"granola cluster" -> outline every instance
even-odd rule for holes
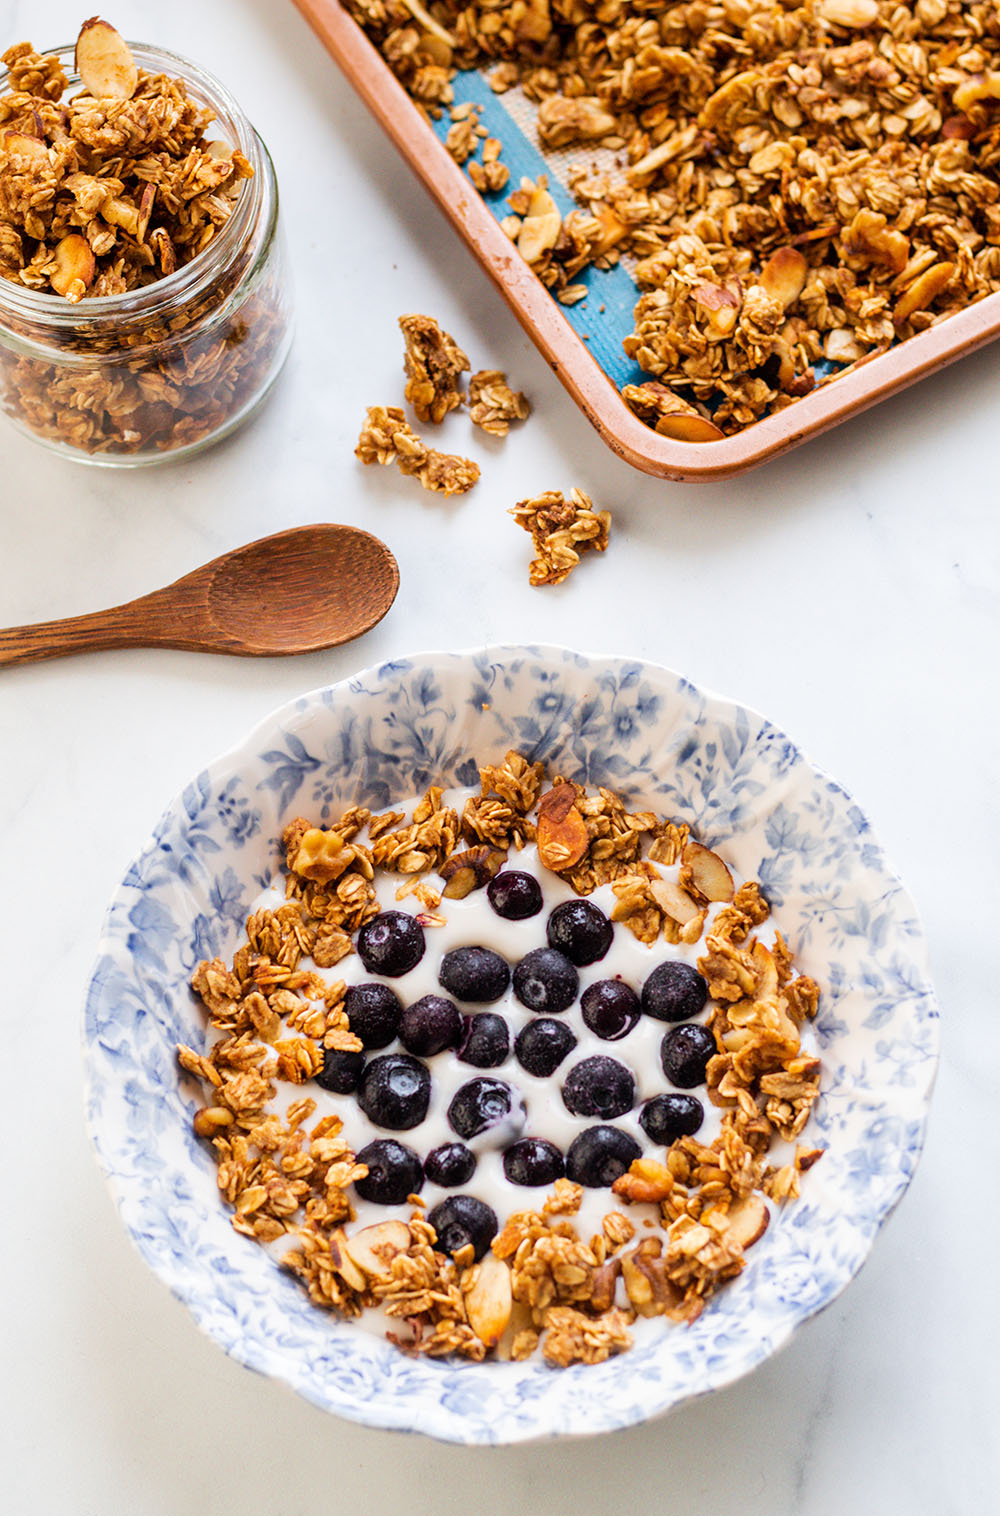
[[[516,188],[504,226],[541,279],[562,300],[580,299],[579,270],[629,258],[641,293],[625,350],[667,390],[676,389],[704,424],[660,432],[700,440],[736,430],[786,406],[815,386],[818,360],[849,365],[877,353],[1000,289],[1000,15],[991,0],[781,0],[694,0],[665,6],[639,0],[437,0],[430,8],[433,36],[406,0],[350,0],[350,8],[417,103],[435,114],[450,105],[453,69],[486,66],[495,92],[519,86],[536,108],[541,148],[611,148],[599,165],[579,162],[569,176],[578,207],[561,217],[543,179]],[[763,275],[775,254],[794,255],[801,276],[774,292]],[[649,422],[646,401],[625,398]],[[682,405],[652,418],[688,414]]]
[[[390,1338],[406,1350],[430,1356],[527,1358],[538,1349],[553,1366],[598,1362],[629,1347],[637,1316],[693,1322],[713,1292],[744,1269],[746,1251],[765,1232],[771,1204],[792,1200],[820,1151],[798,1143],[819,1088],[819,1061],[803,1052],[799,1029],[817,1011],[819,987],[796,970],[781,934],[769,949],[756,933],[771,913],[755,881],[737,887],[722,857],[693,840],[686,826],[628,807],[607,788],[593,793],[513,751],[480,769],[480,787],[458,810],[432,785],[410,814],[353,807],[325,829],[298,817],[284,829],[285,903],[253,913],[230,967],[219,958],[199,964],[192,981],[214,1031],[207,1052],[180,1045],[178,1062],[207,1092],[193,1129],[215,1147],[219,1189],[239,1233],[281,1249],[280,1259],[317,1305],[349,1318],[380,1305],[392,1323]],[[417,895],[425,929],[444,923],[436,908],[486,886],[510,853],[537,842],[540,863],[583,895],[611,882],[619,902],[614,916],[643,942],[701,942],[698,968],[708,982],[716,1053],[707,1066],[707,1096],[722,1112],[720,1133],[711,1143],[680,1137],[658,1157],[639,1157],[613,1185],[614,1200],[595,1235],[584,1235],[576,1219],[584,1191],[562,1178],[542,1206],[509,1215],[478,1263],[469,1244],[450,1257],[440,1251],[420,1195],[409,1195],[410,1214],[358,1228],[350,1186],[369,1172],[346,1141],[340,1116],[320,1116],[312,1096],[276,1101],[280,1085],[304,1086],[322,1067],[325,1051],[361,1052],[345,1009],[345,985],[316,973],[354,952],[353,934],[379,911],[374,881],[381,870],[400,877],[396,899]],[[797,1145],[780,1163],[768,1162],[775,1138]]]
[[[215,114],[189,92],[184,80],[139,69],[122,37],[107,23],[94,17],[82,26],[75,56],[82,87],[72,95],[58,56],[37,53],[27,41],[6,50],[7,90],[0,98],[0,277],[25,289],[61,296],[71,308],[81,300],[142,292],[204,253],[230,221],[253,169],[240,149],[208,135]],[[6,408],[39,435],[92,453],[161,450],[191,444],[219,429],[251,399],[267,373],[282,327],[273,290],[253,293],[222,323],[213,323],[249,272],[238,253],[213,283],[177,308],[113,321],[96,316],[50,334],[43,320],[15,314],[4,319],[19,338],[60,349],[66,360],[49,363],[2,348],[0,376]]]
[[[440,424],[448,413],[468,403],[470,419],[482,430],[496,436],[506,436],[511,421],[524,420],[530,413],[530,404],[522,393],[512,391],[500,370],[483,370],[471,375],[467,398],[461,389],[461,376],[472,369],[469,359],[455,341],[432,317],[409,313],[398,318],[404,341],[405,398],[422,424]],[[409,425],[402,408],[369,406],[355,452],[363,464],[396,464],[403,474],[417,477],[425,489],[448,495],[466,493],[480,478],[480,467],[472,460],[428,447]]]
[[[509,513],[530,534],[536,555],[529,567],[529,583],[534,586],[562,583],[580,562],[581,554],[590,551],[604,552],[608,545],[611,517],[609,511],[594,511],[591,498],[575,487],[567,498],[559,491],[549,491],[518,503]]]

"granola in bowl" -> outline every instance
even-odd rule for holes
[[[112,905],[85,1012],[89,1123],[126,1225],[144,1256],[225,1350],[342,1416],[463,1442],[506,1442],[634,1424],[748,1372],[848,1283],[907,1184],[919,1152],[936,1055],[936,1013],[916,917],[857,806],[763,718],[651,665],[544,648],[512,647],[404,659],[293,703],[188,785],[129,870]],[[773,924],[793,950],[797,972],[823,987],[814,1017],[808,995],[792,1011],[805,1056],[822,1064],[819,1098],[806,1093],[814,1069],[775,1067],[773,1088],[757,1087],[757,1110],[788,1130],[808,1104],[808,1124],[765,1159],[769,1224],[759,1240],[712,1234],[711,1189],[728,1170],[715,1143],[728,1109],[693,1088],[706,1114],[690,1145],[639,1153],[659,1166],[624,1170],[629,1194],[588,1186],[570,1173],[521,1194],[474,1268],[441,1254],[431,1214],[441,1202],[425,1173],[435,1110],[428,1104],[426,1146],[419,1126],[348,1132],[362,1097],[326,1095],[282,1075],[287,1102],[270,1123],[267,1059],[293,1074],[314,1062],[306,1043],[359,1035],[340,1022],[337,980],[350,989],[361,952],[367,894],[362,848],[413,870],[388,869],[380,911],[427,917],[423,935],[444,944],[465,908],[489,910],[488,885],[449,897],[425,866],[429,854],[464,888],[487,860],[456,858],[448,805],[413,819],[405,804],[435,784],[467,795],[484,837],[457,850],[492,849],[517,816],[499,791],[483,795],[478,769],[501,769],[507,751],[546,765],[545,795],[562,775],[577,799],[547,803],[565,878],[547,871],[570,904],[606,900],[615,946],[651,959],[642,937],[657,922],[655,953],[705,962],[715,1025],[736,1058],[746,1042],[738,984],[752,985],[755,936],[780,964]],[[658,911],[615,878],[578,897],[597,856],[637,859],[618,821],[576,857],[571,830],[603,791],[625,797],[624,816],[675,817],[732,873],[734,900],[713,902],[710,925],[746,915],[749,934],[717,963],[706,946],[665,939],[663,905],[682,910],[688,864],[658,862]],[[403,1197],[373,1214],[361,1208],[360,1150],[375,1136],[412,1148],[424,1166],[423,1207]],[[504,1286],[527,1297],[512,1303],[508,1345],[527,1355],[500,1362],[455,1356],[455,1334],[469,1345]],[[604,1041],[603,1053],[631,1069],[630,1038],[653,1036],[653,1057],[635,1061],[661,1080],[620,1115],[595,1124],[622,1129],[670,1086],[657,1053],[666,1028],[647,1013],[622,1041]],[[665,1241],[674,1223],[701,1271],[733,1274],[687,1323],[638,1313],[640,1304],[672,1307],[697,1283]],[[338,1193],[358,1211],[357,1220],[281,1233],[264,1246],[244,1233],[261,1221],[283,1228],[303,1199],[336,1208]],[[296,917],[331,999],[293,992],[271,1005],[278,979],[303,971],[302,946],[279,942]],[[588,1058],[581,1001],[546,1018],[568,1023],[579,1044],[552,1087],[560,1120],[580,1125],[560,1090]],[[507,1002],[464,1004],[478,1037],[491,1010],[518,1038],[523,1022],[545,1019]],[[493,1071],[453,1059],[458,1088],[473,1079],[530,1085],[516,1057]],[[326,840],[354,807],[386,820],[380,837]],[[311,1301],[309,1285],[350,1298],[385,1298],[346,1320]],[[232,1211],[220,1202],[219,1132],[231,1145]],[[178,1043],[206,1062],[203,1087],[177,1072]],[[545,842],[525,835],[494,878],[501,880]],[[199,981],[225,1025],[206,1035],[205,1003],[190,992],[199,964]],[[291,848],[292,871],[267,905],[276,858]],[[232,1118],[261,1101],[258,1143]],[[413,1053],[446,1091],[448,1060]],[[504,1159],[508,1144],[476,1154],[483,1178]],[[549,914],[510,924],[533,933],[547,943]],[[363,1051],[365,1067],[402,1056],[388,1045]],[[666,1220],[661,1207],[695,1199],[698,1212]],[[439,1322],[420,1309],[420,1289],[441,1297]],[[312,937],[324,894],[341,901]],[[773,916],[762,912],[743,882],[757,881]],[[301,884],[324,855],[334,874]],[[298,1276],[271,1254],[300,1253]],[[738,1074],[718,1086],[740,1106]],[[252,966],[262,981],[246,995],[237,992]],[[540,827],[537,805],[521,802],[522,819]],[[340,1063],[357,1052],[344,1044],[326,1050]],[[566,1157],[572,1144],[553,1130],[548,1140]],[[437,948],[427,947],[425,968],[441,973]],[[335,1110],[345,1127],[314,1130]],[[373,1239],[357,1235],[386,1222],[394,1229]],[[297,1190],[322,1175],[322,1197]],[[420,1344],[406,1321],[425,1316]],[[387,1325],[411,1350],[384,1340]],[[504,948],[509,967],[528,955]]]

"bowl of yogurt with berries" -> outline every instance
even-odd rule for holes
[[[653,665],[550,648],[504,647],[404,659],[296,700],[196,777],[166,811],[112,900],[85,1008],[89,1119],[99,1160],[139,1251],[226,1351],[343,1417],[466,1443],[511,1442],[628,1426],[730,1382],[763,1361],[850,1281],[907,1185],[919,1153],[937,1059],[937,1014],[916,913],[854,801],[764,718]]]

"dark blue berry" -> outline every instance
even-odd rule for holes
[[[639,1117],[640,1126],[652,1141],[666,1145],[683,1136],[692,1135],[698,1131],[704,1119],[704,1110],[700,1100],[695,1096],[666,1093],[653,1097],[643,1107]]]
[[[576,966],[584,966],[596,962],[605,956],[612,942],[614,929],[608,917],[594,904],[586,900],[576,899],[557,906],[550,914],[547,925],[547,939],[550,947],[560,950]]]
[[[543,1017],[525,1025],[519,1033],[515,1042],[515,1054],[522,1067],[530,1074],[543,1078],[551,1075],[577,1043],[577,1038],[566,1023]]]
[[[493,1127],[523,1128],[524,1114],[523,1104],[508,1083],[489,1076],[474,1079],[461,1086],[452,1099],[447,1112],[449,1124],[460,1137],[468,1139]]]
[[[596,1116],[608,1121],[631,1110],[635,1102],[635,1086],[633,1074],[623,1065],[605,1055],[596,1055],[582,1060],[571,1069],[562,1087],[563,1100],[568,1110],[578,1116]]]
[[[391,1139],[376,1139],[357,1153],[357,1163],[367,1165],[369,1171],[367,1177],[355,1181],[356,1190],[361,1199],[385,1205],[398,1205],[404,1203],[409,1195],[419,1191],[423,1182],[423,1172],[420,1158],[411,1148]]]
[[[578,971],[564,954],[552,948],[540,948],[528,953],[515,967],[513,978],[514,992],[518,1000],[532,1012],[552,1014],[566,1010],[575,1000],[579,983]]]
[[[404,1009],[399,1028],[400,1041],[409,1052],[422,1057],[432,1056],[448,1048],[458,1046],[462,1035],[462,1014],[451,999],[431,993],[423,997]]]
[[[480,1003],[497,1001],[505,992],[510,982],[510,969],[505,960],[493,950],[479,946],[469,946],[455,949],[445,954],[440,964],[439,981],[443,987],[458,998],[466,1001]]]
[[[695,968],[679,959],[663,963],[653,970],[643,985],[641,996],[642,1011],[653,1018],[665,1021],[682,1021],[697,1014],[703,1009],[708,993],[707,982]]]
[[[404,912],[391,910],[380,913],[362,927],[357,940],[357,951],[367,971],[390,977],[398,977],[412,970],[424,955],[425,941],[423,929],[415,917]]]
[[[522,1138],[504,1152],[503,1165],[505,1175],[510,1182],[522,1186],[538,1186],[550,1184],[564,1175],[565,1167],[564,1158],[558,1147],[543,1138]]]
[[[596,982],[587,987],[581,997],[581,1012],[584,1023],[596,1035],[605,1040],[618,1040],[626,1036],[640,1019],[640,1002],[634,991],[621,980],[610,979]]]
[[[345,1052],[328,1049],[324,1051],[323,1068],[315,1075],[316,1083],[328,1091],[340,1094],[352,1093],[357,1088],[365,1062],[364,1052]]]
[[[472,1016],[463,1017],[464,1033],[457,1055],[459,1061],[481,1068],[494,1068],[506,1061],[510,1051],[510,1039],[507,1023],[499,1014],[488,1012],[480,1012]]]
[[[487,885],[487,895],[492,909],[502,918],[512,920],[522,920],[537,914],[542,910],[543,900],[540,884],[534,876],[521,871],[510,870],[501,872]]]
[[[427,1180],[446,1188],[454,1188],[467,1183],[472,1178],[477,1166],[477,1156],[461,1142],[445,1143],[433,1150],[425,1161],[424,1170]]]
[[[595,1126],[584,1131],[572,1142],[566,1156],[566,1175],[572,1182],[593,1188],[610,1187],[642,1153],[639,1144],[625,1132],[610,1126]]]
[[[359,1037],[367,1050],[377,1050],[385,1047],[394,1040],[398,1032],[403,1009],[399,998],[389,986],[378,983],[371,982],[351,986],[346,993],[344,1003],[351,1031]]]
[[[430,1099],[431,1079],[427,1067],[406,1053],[381,1054],[370,1060],[363,1071],[358,1092],[358,1103],[364,1113],[375,1125],[392,1130],[407,1130],[419,1125],[426,1115]]]
[[[437,1234],[436,1249],[452,1256],[471,1243],[473,1247],[475,1261],[479,1261],[485,1254],[498,1229],[497,1215],[487,1204],[472,1195],[456,1195],[447,1198],[431,1210],[426,1218]]]
[[[708,1063],[717,1051],[714,1035],[703,1025],[690,1023],[670,1029],[662,1039],[660,1053],[664,1074],[675,1085],[683,1089],[692,1088],[704,1082]]]

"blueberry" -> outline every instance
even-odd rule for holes
[[[614,929],[609,919],[597,906],[586,900],[576,899],[557,906],[550,914],[547,925],[547,939],[550,946],[560,951],[577,966],[589,965],[603,958],[611,945]]]
[[[478,945],[454,949],[445,954],[441,961],[438,978],[442,986],[457,998],[472,1002],[492,1002],[498,1000],[506,991],[510,982],[510,969],[505,960],[493,950]]]
[[[414,968],[424,955],[425,941],[423,929],[415,917],[403,912],[390,910],[380,913],[362,927],[357,940],[357,951],[366,970],[389,977],[399,977]]]
[[[467,1183],[472,1177],[477,1166],[477,1159],[474,1153],[462,1143],[453,1142],[441,1145],[432,1151],[425,1161],[424,1170],[427,1180],[447,1188],[454,1188]]]
[[[451,999],[432,993],[422,997],[403,1011],[399,1031],[400,1040],[407,1051],[419,1056],[432,1056],[448,1048],[457,1046],[462,1036],[462,1014]]]
[[[673,1084],[684,1089],[692,1088],[704,1082],[708,1063],[717,1051],[714,1035],[703,1025],[689,1023],[672,1029],[664,1035],[661,1043],[660,1056],[664,1073]]]
[[[449,1197],[431,1210],[426,1218],[437,1234],[436,1246],[439,1251],[453,1255],[471,1242],[474,1250],[474,1258],[477,1262],[483,1257],[498,1229],[497,1217],[492,1208],[474,1196],[461,1194]]]
[[[507,1024],[501,1015],[489,1012],[480,1012],[474,1015],[463,1017],[464,1033],[457,1055],[459,1061],[481,1068],[494,1068],[505,1062],[510,1053],[510,1038]]]
[[[565,1169],[564,1156],[553,1143],[543,1139],[530,1137],[519,1140],[506,1150],[503,1159],[504,1174],[510,1182],[522,1186],[535,1186],[546,1185],[563,1176]]]
[[[385,1048],[397,1035],[402,1014],[402,1005],[398,997],[390,987],[379,983],[370,982],[351,986],[346,993],[344,1003],[351,1031],[359,1037],[367,1051]]]
[[[572,1182],[593,1188],[610,1187],[630,1166],[633,1161],[641,1156],[641,1148],[633,1138],[619,1129],[608,1126],[597,1126],[586,1129],[575,1138],[566,1154],[566,1175]]]
[[[398,1205],[404,1203],[409,1195],[419,1191],[423,1182],[423,1171],[420,1159],[412,1149],[392,1139],[376,1139],[363,1148],[357,1155],[357,1162],[368,1166],[369,1172],[366,1178],[355,1180],[355,1188],[361,1199],[385,1205]]]
[[[566,1023],[543,1017],[525,1025],[515,1040],[515,1054],[522,1067],[530,1074],[540,1077],[549,1077],[577,1043],[577,1038]]]
[[[698,1131],[704,1119],[704,1110],[700,1100],[693,1096],[668,1093],[655,1096],[644,1105],[639,1116],[640,1125],[649,1138],[656,1143],[668,1144],[685,1135],[692,1135]]]
[[[618,1040],[626,1036],[638,1022],[641,1011],[639,999],[633,990],[621,980],[611,979],[598,981],[588,986],[581,998],[581,1012],[584,1023],[596,1035],[605,1040]]]
[[[492,909],[503,918],[511,920],[523,920],[541,912],[543,902],[542,892],[538,880],[530,874],[515,870],[501,872],[487,885],[487,896]]]
[[[644,983],[641,995],[641,1006],[644,1013],[658,1020],[669,1021],[684,1020],[699,1013],[704,1006],[708,993],[707,982],[697,970],[683,961],[676,960],[663,963],[653,970]]]
[[[352,1093],[357,1088],[365,1062],[364,1052],[345,1052],[328,1049],[324,1051],[324,1060],[322,1069],[315,1077],[317,1084],[329,1091],[340,1094]]]
[[[358,1102],[362,1111],[375,1125],[392,1130],[405,1130],[419,1125],[426,1115],[430,1099],[431,1079],[427,1067],[406,1053],[381,1054],[370,1060],[363,1071],[358,1092]]]
[[[596,1055],[582,1060],[571,1069],[562,1087],[562,1094],[565,1105],[572,1114],[580,1116],[596,1116],[606,1120],[624,1114],[633,1107],[635,1100],[635,1082],[632,1074],[625,1066],[604,1055]]]
[[[479,1077],[461,1086],[452,1099],[447,1112],[449,1124],[460,1137],[469,1139],[491,1128],[506,1128],[513,1137],[523,1127],[524,1113],[523,1104],[508,1084],[494,1077]]]
[[[514,992],[518,1000],[531,1011],[541,1013],[558,1013],[567,1009],[575,1000],[579,983],[579,977],[575,967],[563,953],[551,948],[539,948],[528,953],[515,967],[513,976]]]

